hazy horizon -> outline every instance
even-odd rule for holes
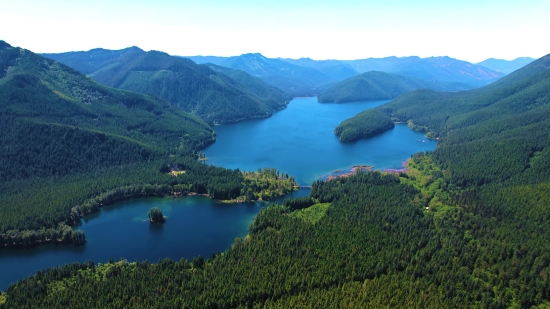
[[[169,0],[160,3],[147,0],[100,0],[89,4],[65,0],[11,2],[0,0],[3,9],[0,13],[0,38],[12,45],[26,48],[38,53],[54,53],[89,50],[94,48],[119,49],[135,45],[145,50],[157,50],[180,56],[212,55],[225,57],[257,52],[269,58],[299,58],[348,60],[371,58],[418,56],[422,58],[434,56],[446,56],[475,63],[491,58],[511,60],[521,57],[539,58],[550,53],[550,42],[544,39],[544,33],[550,33],[550,25],[547,21],[546,12],[550,11],[550,2],[542,0],[516,1],[480,1],[466,0],[459,3],[423,0],[412,3],[402,0],[393,0],[381,2],[345,0],[334,3],[330,1],[261,1],[239,0],[228,3],[218,0],[196,2]]]

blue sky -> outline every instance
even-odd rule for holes
[[[217,0],[187,1],[112,0],[85,1],[51,0],[47,1],[29,0],[14,1],[0,0],[0,38],[15,46],[20,46],[36,52],[61,52],[97,48],[118,49],[134,45],[146,50],[160,50],[175,55],[209,55],[228,56],[257,51],[269,57],[328,59],[354,59],[391,56],[448,56],[473,62],[477,62],[490,57],[509,59],[525,56],[537,58],[550,53],[550,17],[550,0],[500,1],[467,0],[457,1],[435,1],[427,0],[405,1],[398,0],[358,1],[347,0],[333,1],[242,0],[224,1]]]

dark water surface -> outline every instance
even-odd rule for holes
[[[234,124],[215,127],[218,141],[204,150],[209,164],[248,171],[266,167],[272,167],[295,176],[300,185],[310,185],[314,180],[322,178],[336,170],[348,170],[354,165],[371,165],[376,169],[401,168],[401,164],[413,154],[420,151],[435,150],[436,141],[426,139],[422,134],[411,130],[404,124],[398,124],[394,129],[372,138],[351,143],[341,143],[334,134],[334,128],[344,120],[351,117],[364,110],[378,106],[389,101],[358,102],[341,104],[318,104],[315,98],[298,98],[291,101],[286,109],[276,113],[268,119],[253,120]]]
[[[208,258],[212,253],[228,249],[236,237],[246,237],[248,226],[263,205],[256,203],[224,204],[199,196],[176,199],[172,198],[145,198],[128,200],[105,207],[98,213],[86,218],[78,228],[86,232],[87,244],[80,247],[69,245],[44,245],[32,249],[10,250],[0,250],[0,290],[4,290],[11,284],[42,269],[73,262],[84,262],[90,260],[105,264],[109,259],[146,260],[155,262],[164,257],[170,257],[175,260],[182,258],[190,259],[198,255]],[[276,113],[269,118],[216,127],[217,142],[203,151],[209,159],[208,164],[244,170],[254,170],[265,167],[273,167],[294,176],[301,185],[307,185],[337,170],[346,170],[357,164],[373,165],[375,169],[398,168],[412,153],[435,149],[435,141],[418,142],[425,139],[422,134],[409,130],[406,125],[398,125],[392,130],[373,138],[348,144],[341,143],[333,133],[334,128],[342,121],[366,109],[375,107],[387,101],[349,103],[343,104],[318,104],[315,98],[294,99],[285,110]],[[164,225],[152,225],[146,221],[148,209],[158,206],[168,218]],[[308,195],[310,189],[301,189],[287,197],[296,197]]]
[[[78,228],[85,231],[87,242],[84,246],[76,247],[72,245],[44,245],[30,249],[0,250],[0,290],[5,290],[10,284],[33,274],[38,270],[74,262],[83,262],[91,260],[97,263],[106,263],[112,257],[115,261],[126,259],[130,261],[141,260],[157,261],[161,258],[169,257],[175,260],[182,258],[191,259],[199,254],[207,258],[213,253],[227,250],[237,237],[247,236],[249,225],[260,209],[267,204],[249,203],[226,204],[201,196],[192,196],[184,198],[141,198],[118,202],[102,208],[100,212],[86,218]],[[151,224],[147,221],[147,213],[151,207],[159,207],[168,219],[163,225]],[[286,197],[308,196],[310,189],[299,189]],[[282,202],[282,197],[273,202]]]

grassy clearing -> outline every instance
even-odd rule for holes
[[[291,218],[292,217],[298,218],[310,223],[315,224],[325,215],[327,211],[331,204],[329,203],[319,203],[311,206],[307,208],[295,211],[290,214]]]

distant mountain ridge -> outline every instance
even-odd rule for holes
[[[283,96],[290,101],[291,97],[284,93],[279,89],[264,82],[258,78],[254,77],[247,73],[243,71],[239,70],[235,70],[210,63],[204,64],[214,71],[228,76],[236,82],[241,85],[247,89],[251,92],[262,98],[268,102],[276,102]],[[280,107],[275,105],[271,108],[276,109]]]
[[[155,95],[181,107],[186,111],[196,115],[209,122],[214,124],[235,122],[253,118],[269,117],[273,112],[282,109],[287,105],[289,98],[277,90],[272,90],[270,97],[261,97],[245,85],[240,84],[225,74],[218,73],[204,65],[198,65],[189,59],[171,56],[165,53],[157,51],[146,52],[135,47],[114,51],[102,49],[94,49],[87,52],[73,52],[58,54],[44,54],[44,56],[67,64],[91,77],[97,81],[106,85],[136,92]],[[259,80],[251,84],[261,87],[269,87]]]
[[[378,71],[369,71],[340,82],[318,95],[318,101],[322,103],[340,103],[360,101],[381,100],[392,99],[406,92],[423,88],[446,91],[464,90],[469,88],[466,85],[462,90],[459,85],[453,83],[433,82],[405,76]]]
[[[219,64],[221,66],[244,71],[294,96],[315,95],[328,86],[333,80],[328,76],[317,70],[310,68],[292,64],[281,60],[268,58],[258,53],[251,53],[234,57],[230,57]]]
[[[360,73],[347,64],[341,61],[337,60],[315,60],[308,58],[292,59],[278,58],[281,60],[299,66],[311,68],[316,70],[328,76],[331,82],[336,82],[341,81],[348,78],[355,76]]]
[[[445,84],[442,90],[455,91],[477,88],[492,83],[507,74],[495,71],[487,67],[448,57],[447,56],[422,58],[416,56],[400,57],[371,58],[354,60],[315,60],[308,58],[293,59],[283,58],[269,59],[257,53],[232,57],[194,56],[187,57],[198,63],[210,62],[222,66],[245,71],[292,95],[317,95],[337,83],[351,77],[370,71],[379,71]],[[293,65],[288,66],[281,62]]]
[[[498,72],[501,72],[505,74],[509,74],[527,65],[535,60],[535,59],[528,57],[520,57],[510,61],[501,59],[490,58],[478,63],[477,64]]]
[[[428,90],[418,90],[404,94],[387,104],[377,108],[389,114],[397,121],[412,121],[414,128],[430,133],[434,136],[443,135],[459,127],[470,126],[472,122],[490,121],[486,116],[497,107],[502,111],[502,117],[512,117],[516,114],[515,110],[531,114],[531,109],[544,108],[548,107],[547,100],[550,97],[546,88],[550,82],[550,54],[535,61],[492,84],[480,88],[462,92],[447,93]],[[537,101],[532,99],[538,97]]]
[[[370,58],[366,59],[343,61],[361,73],[374,70],[418,78],[430,81],[460,83],[464,85],[470,85],[470,88],[474,88],[489,84],[504,76],[506,74],[493,71],[487,68],[464,61],[445,56],[441,57],[434,57],[422,58],[416,56],[402,57]]]

